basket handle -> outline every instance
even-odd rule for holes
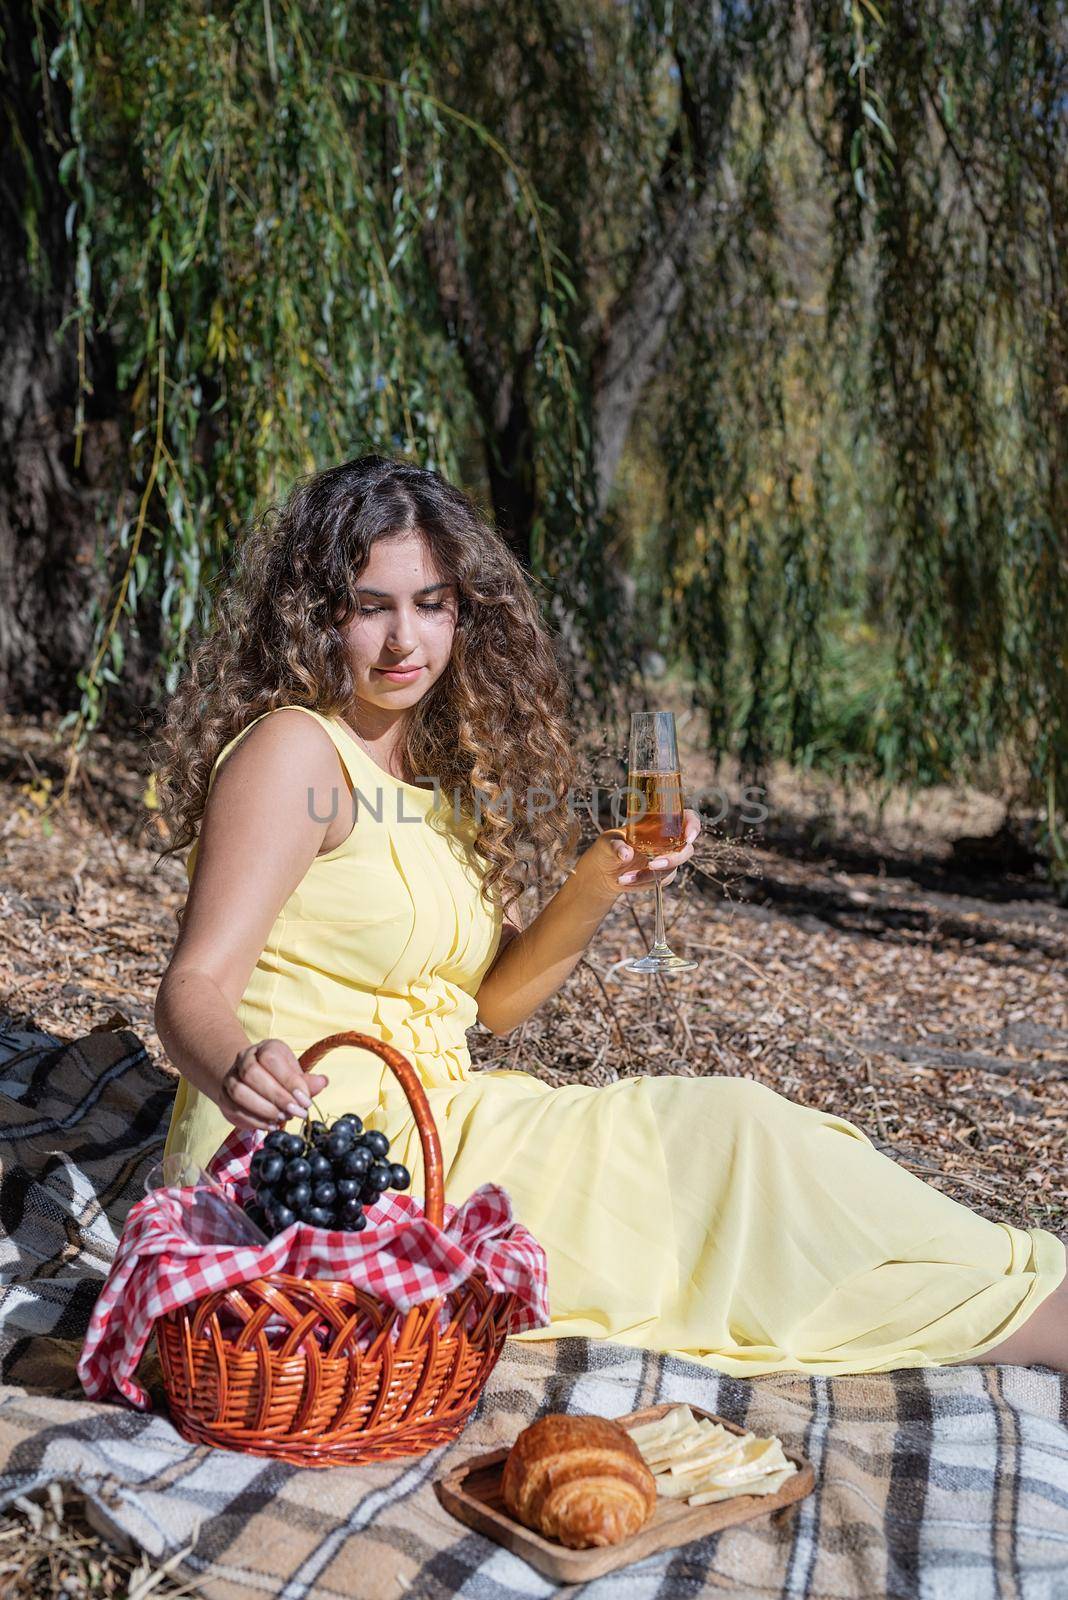
[[[304,1073],[309,1072],[326,1053],[337,1047],[353,1045],[367,1049],[379,1056],[396,1076],[411,1106],[420,1138],[424,1171],[424,1212],[431,1223],[438,1228],[442,1228],[444,1213],[444,1187],[440,1141],[427,1097],[413,1065],[403,1054],[389,1044],[358,1031],[346,1031],[326,1037],[308,1047],[297,1059]]]

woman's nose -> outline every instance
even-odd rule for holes
[[[387,637],[387,643],[392,650],[398,653],[406,653],[415,647],[414,630],[411,620],[404,618],[398,618],[391,627]]]

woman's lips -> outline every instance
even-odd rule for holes
[[[422,670],[421,665],[412,668],[402,669],[387,669],[375,668],[374,670],[391,681],[402,683],[414,680]]]

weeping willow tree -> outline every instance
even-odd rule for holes
[[[747,84],[733,99],[720,182],[721,207],[738,221],[707,240],[702,268],[688,280],[677,350],[647,442],[665,465],[665,559],[649,569],[650,594],[685,640],[716,748],[735,749],[755,775],[773,755],[920,784],[959,778],[1011,751],[1022,779],[1017,796],[1040,807],[1055,880],[1065,887],[1068,865],[1062,836],[1068,781],[1068,547],[1065,460],[1068,378],[1065,262],[1068,222],[1068,23],[1056,5],[906,5],[886,14],[862,0],[852,5],[811,5],[768,22],[747,8],[722,27],[716,43],[722,82]]]
[[[241,525],[306,471],[367,449],[409,456],[481,492],[524,561],[574,656],[580,691],[599,715],[641,694],[639,644],[653,640],[691,674],[713,750],[737,753],[752,774],[775,756],[917,783],[966,776],[994,752],[1012,754],[1044,816],[1055,873],[1068,873],[1060,832],[1068,783],[1065,507],[1065,35],[1053,4],[913,3],[882,12],[872,0],[674,6],[670,0],[546,0],[513,10],[432,0],[420,4],[0,0],[4,45],[0,271],[5,285],[0,396],[0,673],[16,703],[62,705],[75,757],[112,696],[159,697],[173,688]],[[639,521],[633,487],[640,469],[656,484]]]

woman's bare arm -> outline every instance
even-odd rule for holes
[[[181,1075],[216,1103],[236,1126],[260,1127],[298,1113],[289,1108],[327,1084],[320,1073],[305,1078],[290,1047],[283,1041],[250,1041],[235,1012],[278,913],[324,844],[334,788],[342,805],[349,803],[335,748],[325,731],[300,711],[281,710],[253,727],[217,772],[201,825],[196,866],[181,928],[155,1000],[155,1021],[161,1042]]]
[[[528,928],[512,936],[484,977],[477,993],[478,1019],[499,1037],[518,1026],[562,986],[585,952],[603,920],[621,894],[646,890],[659,877],[662,883],[670,880],[678,866],[693,856],[693,842],[702,828],[698,812],[685,810],[685,843],[678,852],[663,855],[664,868],[654,871],[634,865],[635,858],[620,829],[604,830],[579,859],[575,868]]]
[[[616,897],[595,898],[585,893],[576,876],[571,874],[527,929],[512,937],[483,980],[477,992],[478,1019],[497,1036],[510,1032],[560,988],[581,958]]]

